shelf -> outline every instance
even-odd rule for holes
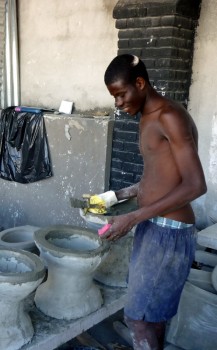
[[[35,332],[32,341],[20,348],[23,350],[52,350],[72,339],[115,313],[123,308],[126,295],[126,288],[114,288],[103,286],[99,286],[102,292],[104,303],[100,309],[82,318],[68,321],[64,320],[55,319],[45,315],[35,307],[33,299],[34,295],[31,296],[27,301],[27,311],[30,315]]]

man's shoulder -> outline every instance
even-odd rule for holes
[[[188,124],[193,122],[192,118],[185,107],[178,102],[170,100],[165,100],[160,112],[159,117],[160,122],[165,123],[179,123],[183,124],[187,123]]]
[[[161,111],[161,115],[172,115],[170,114],[179,115],[188,115],[188,112],[184,106],[180,103],[179,102],[167,99],[165,99],[162,105]]]
[[[188,138],[193,136],[196,141],[197,139],[197,129],[194,121],[184,106],[174,101],[168,101],[168,103],[165,103],[164,108],[163,107],[159,116],[159,120],[161,127],[162,132],[171,140],[174,139],[179,140]]]

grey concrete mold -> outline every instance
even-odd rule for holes
[[[0,232],[0,248],[1,246],[7,249],[20,249],[29,251],[34,253],[38,253],[37,247],[36,247],[33,236],[34,232],[39,229],[39,227],[27,225],[23,225],[25,226],[20,226],[4,230]]]
[[[213,249],[217,250],[217,224],[215,224],[210,226],[205,229],[198,232],[198,237],[197,241],[199,245]]]
[[[109,251],[109,244],[103,241],[95,235],[95,233],[87,229],[65,225],[56,225],[39,230],[35,234],[35,241],[40,251],[40,255],[48,269],[48,279],[38,287],[35,296],[35,302],[37,307],[44,313],[49,316],[59,319],[64,319],[68,320],[86,316],[100,308],[103,303],[103,299],[100,290],[93,281],[93,275],[95,271]]]
[[[186,350],[190,349],[195,350],[212,350],[217,349],[217,339],[216,337],[217,329],[217,275],[216,271],[217,265],[216,244],[217,240],[216,229],[216,224],[198,232],[198,241],[201,246],[212,248],[211,252],[200,251],[196,251],[195,257],[195,261],[201,265],[201,270],[191,269],[188,280],[185,284],[182,294],[177,314],[172,319],[169,326],[167,336],[167,341]]]
[[[198,250],[196,250],[195,255],[195,259],[194,259],[198,264],[199,267],[200,265],[200,269],[195,269],[191,268],[190,273],[188,277],[188,281],[192,284],[200,288],[212,293],[216,294],[216,290],[217,278],[215,275],[215,271],[217,266],[217,254],[209,252]]]
[[[1,311],[0,318],[0,345],[1,349],[10,350],[17,350],[30,341],[34,333],[33,327],[30,318],[25,309],[24,304],[24,299],[32,293],[36,289],[43,279],[45,274],[45,269],[39,257],[29,252],[19,250],[8,250],[0,247],[0,307]]]
[[[106,257],[97,269],[94,275],[95,280],[106,285],[113,287],[127,287],[127,279],[129,267],[129,263],[133,244],[133,240],[135,228],[133,228],[128,234],[115,242],[112,243],[110,251]],[[80,213],[81,217],[86,221],[88,228],[95,230],[95,234],[97,235],[97,230],[110,221],[113,217],[130,212],[137,209],[137,202],[135,198],[129,200],[121,202],[109,208],[109,213],[103,215],[99,215],[91,213],[84,214],[81,208]]]
[[[109,243],[103,241],[96,235],[94,231],[89,229],[67,225],[55,225],[51,226],[37,230],[34,234],[34,239],[41,252],[46,254],[48,251],[55,256],[59,258],[63,258],[67,255],[73,258],[79,257],[88,258],[95,256],[103,256],[105,253],[105,251],[109,251],[110,247]]]
[[[186,350],[188,349],[197,350],[212,350],[217,349],[217,295],[204,290],[186,281],[180,302],[178,312],[172,319],[170,325],[167,336],[167,341]]]
[[[85,224],[80,217],[78,209],[73,209],[70,205],[70,197],[74,196],[80,198],[83,193],[98,193],[103,192],[108,189],[111,155],[111,149],[113,125],[113,119],[109,117],[84,117],[77,115],[72,116],[48,114],[44,116],[53,166],[53,177],[48,179],[29,184],[23,184],[7,181],[0,179],[1,184],[0,189],[0,203],[1,207],[0,218],[0,222],[4,229],[27,224],[42,227],[57,224],[70,224],[78,226]]]

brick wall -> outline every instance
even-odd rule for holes
[[[191,74],[195,29],[199,15],[200,6],[200,1],[196,0],[157,0],[119,0],[112,14],[116,20],[116,27],[119,31],[118,36],[118,54],[128,53],[137,55],[145,64],[147,68],[152,86],[160,93],[165,96],[178,101],[186,105],[188,98],[191,79]],[[128,186],[139,181],[143,170],[143,164],[138,145],[138,128],[139,116],[132,118],[123,113],[116,113],[113,140],[113,148],[110,181],[110,188],[116,190],[120,188]]]

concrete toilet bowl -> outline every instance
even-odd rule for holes
[[[43,264],[39,257],[29,252],[20,250],[1,248],[0,249],[0,329],[0,348],[7,350],[17,350],[30,341],[34,333],[34,332],[30,317],[24,309],[24,299],[34,291],[43,280],[45,273],[45,269]]]
[[[134,233],[134,229],[125,236],[112,244],[111,248],[107,256],[99,267],[96,271],[94,275],[94,279],[108,286],[115,287],[127,287],[127,280],[129,264],[132,249]],[[121,202],[111,207],[111,213],[103,215],[99,215],[90,213],[84,214],[82,210],[80,210],[80,215],[87,225],[87,227],[93,230],[97,233],[99,229],[110,221],[112,217],[126,213],[137,209],[137,203],[134,198],[127,201]]]
[[[20,249],[29,251],[34,253],[38,253],[38,251],[34,241],[34,232],[39,229],[39,227],[28,225],[23,225],[25,226],[20,226],[7,229],[0,232],[0,246],[1,246],[7,249]]]
[[[109,251],[109,244],[97,237],[94,232],[88,229],[66,225],[56,225],[38,230],[35,234],[35,241],[40,251],[40,256],[44,261],[48,269],[48,276],[46,281],[40,285],[35,294],[35,302],[37,307],[45,314],[54,318],[70,320],[85,316],[101,307],[103,302],[101,292],[98,286],[94,283],[93,278],[94,272]]]

